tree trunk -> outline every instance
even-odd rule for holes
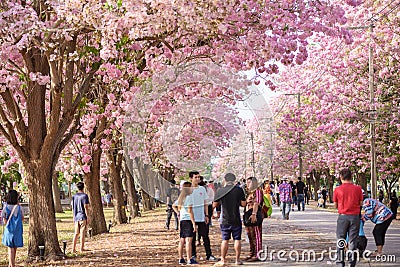
[[[137,195],[137,193],[134,182],[134,178],[129,169],[126,163],[125,164],[126,185],[127,194],[128,206],[130,217],[133,218],[137,217],[139,214],[139,201]]]
[[[366,174],[364,173],[360,173],[356,172],[356,178],[357,182],[362,188],[366,193],[367,191],[367,181]]]
[[[68,198],[71,199],[72,199],[71,185],[71,181],[68,181]]]
[[[150,184],[152,179],[151,178],[152,171],[151,170],[150,165],[146,164],[142,164],[144,163],[138,158],[135,158],[134,162],[135,162],[139,177],[138,178],[141,189],[142,203],[144,212],[145,211],[152,210],[153,208],[153,199],[149,194],[149,190],[154,189]]]
[[[39,246],[45,245],[45,255],[49,255],[51,258],[63,255],[59,246],[54,209],[54,204],[52,196],[52,165],[51,161],[34,161],[29,164],[24,165],[26,170],[29,196],[29,209],[30,213],[29,218],[29,230],[28,253],[29,258],[32,259],[39,255]]]
[[[63,209],[61,204],[60,193],[60,189],[58,186],[58,176],[57,172],[54,172],[52,176],[52,188],[54,201],[55,211],[57,213],[63,213]]]
[[[125,207],[123,199],[123,190],[121,173],[122,165],[122,154],[119,154],[118,151],[113,150],[109,150],[107,153],[108,162],[110,177],[113,192],[113,196],[114,220],[115,223],[120,224],[127,223],[127,219]]]
[[[92,230],[92,235],[95,235],[107,232],[107,228],[101,199],[100,184],[100,167],[101,149],[97,149],[93,154],[92,157],[91,172],[84,175],[84,180],[86,191],[89,197],[89,226]]]
[[[333,189],[335,178],[335,176],[330,174],[330,173],[329,169],[325,169],[324,172],[328,183],[329,201],[331,203],[333,203]]]
[[[152,203],[152,199],[146,191],[142,190],[141,189],[142,200],[143,210],[145,211],[152,210],[153,208]]]
[[[313,178],[315,183],[314,194],[315,200],[318,201],[318,193],[317,193],[320,188],[320,173],[318,171],[314,170],[313,171]]]

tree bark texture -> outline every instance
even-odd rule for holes
[[[58,185],[58,174],[57,172],[53,172],[52,179],[52,187],[53,195],[55,210],[56,213],[63,213],[63,210],[61,202],[60,193],[60,189]]]
[[[62,254],[58,241],[53,199],[52,197],[51,162],[48,161],[37,164],[38,162],[31,164],[26,168],[29,198],[29,208],[30,212],[29,217],[29,228],[28,255],[30,258],[34,258],[39,255],[39,246],[44,245],[45,247],[45,255],[49,255],[50,257]]]
[[[136,218],[139,214],[139,200],[137,194],[136,188],[135,187],[134,178],[129,169],[126,163],[125,162],[125,166],[126,186],[127,196],[129,213],[131,218]]]
[[[361,186],[364,191],[367,192],[367,179],[365,173],[360,173],[356,172],[356,178],[357,184]]]
[[[316,201],[318,201],[318,192],[317,192],[320,188],[320,172],[315,170],[313,170],[312,173],[312,175],[314,183],[314,196]]]
[[[89,197],[89,226],[92,230],[92,235],[95,235],[107,232],[107,228],[101,199],[100,184],[100,167],[101,149],[98,149],[92,154],[91,172],[84,175],[84,180],[86,191]]]
[[[115,150],[110,150],[107,152],[108,166],[109,166],[110,180],[113,192],[113,197],[114,219],[114,223],[119,224],[127,223],[127,219],[125,207],[123,197],[123,190],[121,173],[122,167],[122,158],[124,157]]]

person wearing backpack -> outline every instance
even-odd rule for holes
[[[24,217],[23,208],[19,205],[18,198],[18,192],[15,190],[9,190],[7,197],[7,201],[2,213],[2,217],[5,227],[2,239],[3,244],[8,247],[9,255],[9,267],[15,267],[16,252],[18,247],[23,247],[23,224],[22,224]]]

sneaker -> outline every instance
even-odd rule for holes
[[[191,264],[189,265],[194,264],[199,264],[195,259],[191,258],[188,264]]]
[[[211,255],[205,259],[208,261],[220,261],[221,259],[216,257],[212,255]]]
[[[186,264],[186,262],[184,258],[182,258],[179,260],[179,264]]]

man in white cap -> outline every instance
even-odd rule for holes
[[[282,212],[282,218],[285,220],[289,220],[289,216],[291,203],[292,197],[292,189],[290,185],[287,181],[288,181],[288,178],[285,176],[281,178],[282,183],[279,186],[280,199]]]

